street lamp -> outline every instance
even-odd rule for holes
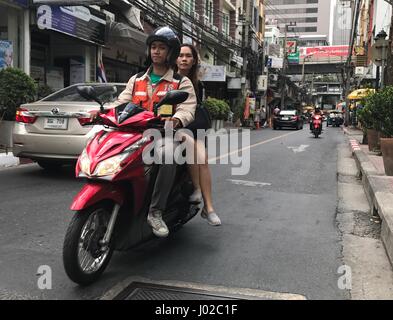
[[[376,60],[380,60],[381,66],[381,89],[382,87],[383,89],[384,85],[385,72],[384,72],[387,55],[387,51],[386,50],[388,46],[388,40],[386,40],[387,35],[385,31],[381,30],[374,39],[375,41],[374,47],[375,51],[373,52],[374,54],[374,59]],[[381,50],[380,57],[378,52],[380,49]],[[378,67],[377,61],[374,61],[377,65]],[[380,59],[377,59],[377,56],[379,56]],[[378,69],[377,71],[378,75],[379,75]]]

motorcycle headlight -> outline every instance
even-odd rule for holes
[[[86,149],[84,149],[79,159],[80,168],[82,172],[88,175],[90,175],[90,163],[91,163],[86,151]]]
[[[124,150],[122,153],[107,159],[99,163],[94,171],[93,176],[106,176],[113,175],[120,171],[121,167],[120,164],[128,157],[133,153],[142,147],[150,138],[143,138]]]
[[[126,152],[128,153],[123,153],[107,159],[99,163],[94,171],[93,176],[103,176],[112,175],[116,173],[121,169],[120,165],[122,161],[130,155],[130,153]]]

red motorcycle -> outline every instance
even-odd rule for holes
[[[78,159],[76,167],[76,177],[87,179],[87,183],[73,200],[71,209],[76,211],[67,230],[63,247],[63,262],[66,273],[71,280],[82,285],[87,285],[98,279],[108,265],[114,250],[128,250],[154,237],[151,228],[147,223],[147,215],[158,168],[157,164],[146,165],[142,157],[143,150],[152,142],[150,138],[143,137],[143,132],[149,128],[157,128],[164,132],[164,126],[160,115],[156,112],[162,106],[174,105],[186,101],[188,93],[176,90],[168,92],[159,103],[154,106],[154,112],[150,112],[140,107],[130,104],[123,104],[116,108],[105,110],[102,102],[98,99],[93,87],[78,87],[79,94],[90,101],[94,100],[100,104],[100,112],[94,123],[103,124],[105,129],[99,132],[90,140]],[[202,208],[198,205],[190,204],[188,200],[194,190],[185,165],[178,165],[176,179],[171,191],[166,210],[162,216],[171,231],[176,230],[196,215]]]
[[[317,114],[312,116],[312,124],[311,129],[312,127],[312,133],[313,133],[315,138],[319,138],[318,137],[322,132],[322,116]]]

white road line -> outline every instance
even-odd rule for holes
[[[270,183],[258,182],[254,181],[238,180],[228,179],[226,180],[234,184],[247,186],[256,187],[270,186],[272,184]]]
[[[300,145],[299,147],[289,146],[288,148],[293,150],[294,153],[297,153],[304,152],[309,145]]]
[[[244,151],[255,147],[261,145],[274,141],[287,136],[301,132],[302,131],[295,131],[283,135],[266,140],[261,141],[252,145],[245,147],[241,149],[238,149],[229,153],[224,154],[214,158],[209,158],[208,162],[209,161],[216,161],[220,159],[225,158],[233,154],[237,154]]]

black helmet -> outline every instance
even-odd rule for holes
[[[163,26],[158,28],[154,30],[152,34],[149,35],[146,41],[148,48],[148,58],[151,62],[150,53],[150,47],[153,41],[160,41],[165,43],[169,48],[168,63],[172,66],[175,64],[180,52],[180,42],[176,34],[171,28],[167,26]]]

